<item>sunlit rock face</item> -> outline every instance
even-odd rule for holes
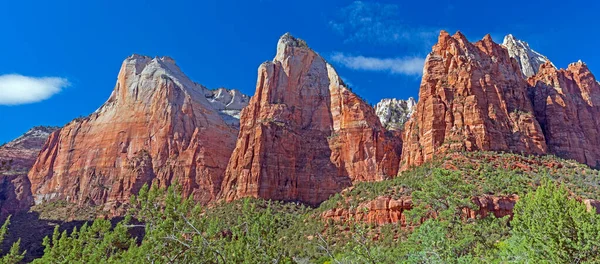
[[[390,98],[382,99],[375,107],[376,113],[384,127],[389,130],[401,130],[406,122],[407,122],[415,110],[416,102],[414,98],[410,97],[410,98],[406,100],[396,99],[395,98],[391,99]]]
[[[542,130],[534,114],[532,104],[528,96],[528,84],[524,78],[519,65],[509,54],[506,48],[493,42],[489,34],[480,41],[471,44],[459,31],[452,36],[442,30],[436,45],[426,59],[423,76],[420,88],[419,99],[414,113],[406,124],[403,134],[402,169],[407,169],[432,159],[436,154],[451,150],[461,150],[470,151],[481,150],[504,151],[529,154],[546,154],[547,148]]]
[[[509,56],[516,59],[520,67],[523,74],[527,77],[531,77],[537,73],[541,65],[549,61],[548,58],[532,49],[529,46],[529,44],[521,40],[516,39],[511,33],[504,38],[502,45],[508,49]]]
[[[96,112],[85,118],[76,119],[51,135],[43,147],[39,157],[29,174],[32,190],[36,203],[56,199],[62,199],[79,204],[105,205],[105,209],[112,210],[126,202],[146,183],[168,186],[175,183],[181,184],[184,195],[191,195],[198,201],[206,203],[214,199],[219,191],[227,164],[235,145],[237,130],[223,119],[222,107],[218,107],[205,96],[211,92],[190,80],[169,57],[152,58],[134,54],[123,62],[114,90],[108,100]],[[223,96],[216,96],[216,101]]]
[[[382,126],[373,108],[362,100],[345,86],[336,72],[324,59],[308,47],[305,42],[286,33],[279,41],[275,58],[259,66],[256,92],[249,104],[242,112],[239,137],[228,167],[220,197],[229,201],[245,197],[258,197],[268,199],[305,202],[311,204],[318,204],[334,194],[358,181],[374,181],[397,175],[401,148],[400,136],[396,137]]]

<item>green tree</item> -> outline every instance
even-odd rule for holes
[[[0,263],[3,264],[7,264],[18,263],[23,259],[26,252],[19,252],[20,250],[20,238],[17,242],[13,243],[8,253],[1,258],[0,259]],[[0,242],[1,244],[4,240],[8,231],[8,227],[10,224],[10,217],[11,219],[10,215],[5,221],[1,228],[0,229]]]
[[[505,242],[503,253],[503,257],[507,260],[536,263],[565,263],[600,262],[600,217],[594,212],[589,212],[584,204],[569,197],[569,192],[563,187],[547,181],[534,192],[528,194],[520,201],[516,205],[514,209],[514,218],[511,223],[512,227],[512,237]]]

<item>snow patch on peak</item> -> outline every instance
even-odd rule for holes
[[[547,57],[541,54],[530,48],[528,43],[521,40],[516,39],[512,34],[508,34],[504,39],[502,45],[507,48],[510,57],[515,58],[519,64],[522,72],[526,77],[531,77],[537,73],[541,65],[548,61],[549,61]]]
[[[407,122],[414,112],[416,105],[416,100],[411,97],[406,100],[391,98],[382,99],[375,107],[375,111],[381,122],[384,127],[389,130],[401,130],[406,122]]]

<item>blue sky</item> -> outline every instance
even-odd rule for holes
[[[287,32],[306,40],[311,47],[329,60],[356,92],[373,104],[385,97],[405,98],[418,95],[422,60],[436,41],[439,30],[462,31],[472,42],[490,33],[497,42],[510,32],[548,57],[560,68],[581,59],[593,70],[600,70],[600,58],[596,55],[600,44],[598,14],[600,4],[596,1],[579,1],[575,4],[552,0],[511,2],[497,1],[341,1],[220,0],[216,1],[111,1],[21,0],[3,2],[0,9],[0,49],[2,56],[0,64],[0,93],[0,143],[11,140],[35,125],[63,125],[74,118],[90,114],[106,100],[113,89],[122,59],[134,53],[155,56],[172,56],[185,73],[195,81],[211,88],[221,87],[236,88],[250,95],[254,93],[258,64],[273,58],[278,37]]]

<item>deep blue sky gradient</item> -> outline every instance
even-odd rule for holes
[[[55,76],[67,78],[72,85],[46,101],[32,104],[13,106],[0,106],[0,143],[11,140],[35,125],[63,125],[74,118],[90,114],[106,100],[114,87],[120,65],[124,58],[134,53],[152,56],[171,56],[188,76],[195,81],[211,88],[223,87],[236,88],[250,95],[254,94],[258,64],[273,58],[278,38],[286,31],[306,40],[309,45],[326,58],[330,58],[335,52],[381,58],[424,57],[430,50],[438,35],[423,39],[383,42],[370,37],[352,38],[349,32],[341,33],[331,25],[336,24],[353,23],[347,11],[358,3],[351,1],[328,1],[320,0],[288,1],[270,0],[160,1],[114,0],[94,1],[67,0],[45,1],[20,0],[16,1],[3,1],[0,5],[0,75],[13,73],[36,77]],[[588,0],[571,3],[563,1],[447,1],[365,1],[361,3],[373,7],[369,12],[377,12],[377,8],[392,7],[393,13],[380,16],[383,26],[414,32],[422,31],[437,32],[442,29],[454,32],[460,29],[472,42],[479,39],[490,32],[496,41],[501,41],[505,34],[512,33],[552,60],[557,67],[565,67],[571,62],[581,59],[594,71],[600,72],[599,2]],[[352,70],[332,62],[342,77],[352,84],[353,90],[373,104],[385,97],[405,98],[418,95],[420,77],[379,71]]]

